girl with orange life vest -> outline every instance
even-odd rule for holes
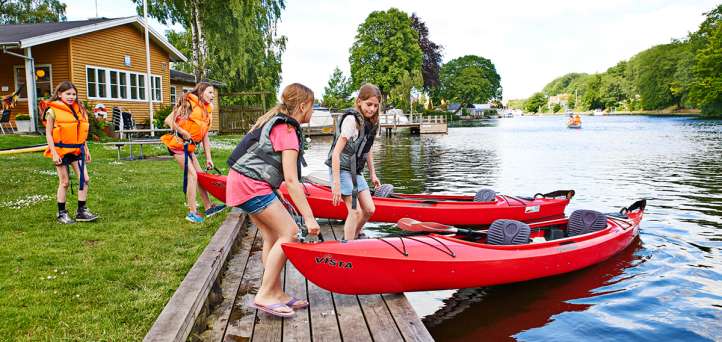
[[[208,131],[211,125],[211,117],[214,95],[214,87],[206,82],[200,82],[190,91],[182,96],[175,105],[173,111],[166,118],[164,123],[175,132],[161,137],[161,141],[167,146],[169,152],[175,159],[184,172],[183,187],[189,212],[185,219],[194,223],[200,223],[205,220],[197,213],[196,200],[196,190],[200,195],[205,208],[205,216],[209,217],[222,211],[226,205],[213,205],[204,189],[198,186],[197,179],[197,172],[202,172],[201,167],[194,153],[197,145],[202,144],[206,159],[206,167],[210,169],[214,167],[211,155],[211,148],[208,136]]]
[[[86,163],[91,163],[91,156],[86,143],[89,129],[88,113],[78,100],[76,87],[70,81],[63,81],[57,86],[43,115],[43,120],[46,126],[46,138],[48,145],[44,153],[45,156],[52,159],[55,165],[59,181],[57,193],[57,204],[58,208],[57,221],[63,224],[70,224],[76,221],[95,221],[97,217],[86,206],[89,178]],[[69,176],[69,168],[72,167],[79,179],[78,206],[75,219],[71,218],[66,209],[66,194],[70,183]]]
[[[294,315],[294,311],[308,307],[310,302],[292,296],[284,292],[280,276],[286,261],[281,245],[294,240],[298,230],[297,224],[282,203],[277,191],[278,187],[284,182],[290,196],[303,219],[310,235],[318,235],[320,228],[306,199],[302,183],[299,181],[301,166],[305,164],[303,156],[304,138],[301,129],[301,124],[309,122],[313,111],[313,92],[307,87],[297,82],[285,87],[281,95],[281,102],[259,118],[230,155],[228,162],[230,168],[227,181],[226,200],[228,205],[240,207],[257,227],[263,238],[262,258],[264,269],[262,281],[254,299],[249,305],[260,310],[279,317],[288,317]]]

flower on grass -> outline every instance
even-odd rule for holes
[[[0,207],[4,207],[14,209],[19,209],[27,207],[45,201],[50,200],[51,197],[47,195],[31,195],[12,201],[0,202]]]

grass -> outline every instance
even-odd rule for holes
[[[0,182],[0,242],[0,335],[2,340],[141,340],[186,274],[226,216],[218,215],[201,224],[191,224],[184,220],[186,212],[182,190],[182,174],[174,160],[155,158],[139,161],[116,161],[116,148],[90,142],[93,161],[89,166],[91,180],[88,204],[90,209],[101,217],[98,222],[63,226],[55,223],[57,178],[51,162],[40,153],[0,155],[0,163],[5,166]],[[221,167],[239,137],[212,137],[214,160]],[[0,136],[0,146],[6,146],[35,140],[18,136]],[[161,146],[144,149],[148,155],[162,156],[167,154]],[[77,194],[68,194],[68,210],[74,212],[77,206]]]
[[[37,135],[28,135],[10,134],[5,135],[0,135],[0,150],[4,149],[8,149],[28,146],[42,144],[46,143],[45,136]]]

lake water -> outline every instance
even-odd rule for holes
[[[642,198],[648,199],[647,211],[641,226],[640,239],[617,256],[591,268],[561,276],[515,284],[473,289],[407,293],[410,301],[435,339],[443,341],[519,340],[532,341],[625,341],[634,340],[669,341],[722,340],[722,121],[684,117],[620,116],[583,117],[583,129],[566,129],[566,117],[522,117],[478,122],[474,127],[450,128],[448,135],[413,136],[403,132],[394,136],[378,138],[374,151],[377,173],[382,182],[394,184],[396,192],[427,193],[473,193],[484,186],[505,194],[525,195],[562,189],[575,189],[576,195],[567,209],[567,215],[576,208],[611,212]],[[312,171],[326,171],[323,165],[330,142],[328,138],[314,138],[307,156]],[[383,235],[380,225],[369,224],[369,230],[377,235]]]

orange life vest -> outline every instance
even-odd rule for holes
[[[60,100],[56,100],[47,104],[47,107],[52,109],[55,116],[53,123],[52,136],[55,144],[62,144],[73,145],[84,144],[87,140],[89,129],[89,124],[88,117],[81,112],[78,103],[74,102],[72,106],[65,103]],[[73,154],[80,155],[82,151],[78,147],[61,147],[55,146],[55,149],[61,157],[67,154]],[[43,154],[47,157],[52,158],[52,154],[48,146]],[[45,124],[45,119],[43,115],[43,121]]]
[[[211,124],[211,119],[210,114],[212,110],[211,104],[201,104],[197,96],[191,93],[185,95],[192,105],[192,111],[187,118],[182,118],[180,115],[176,117],[176,124],[191,134],[191,141],[188,147],[188,152],[194,152],[196,145],[200,143],[207,134]],[[175,134],[166,134],[161,137],[161,141],[171,150],[184,150],[184,142],[182,138]]]

